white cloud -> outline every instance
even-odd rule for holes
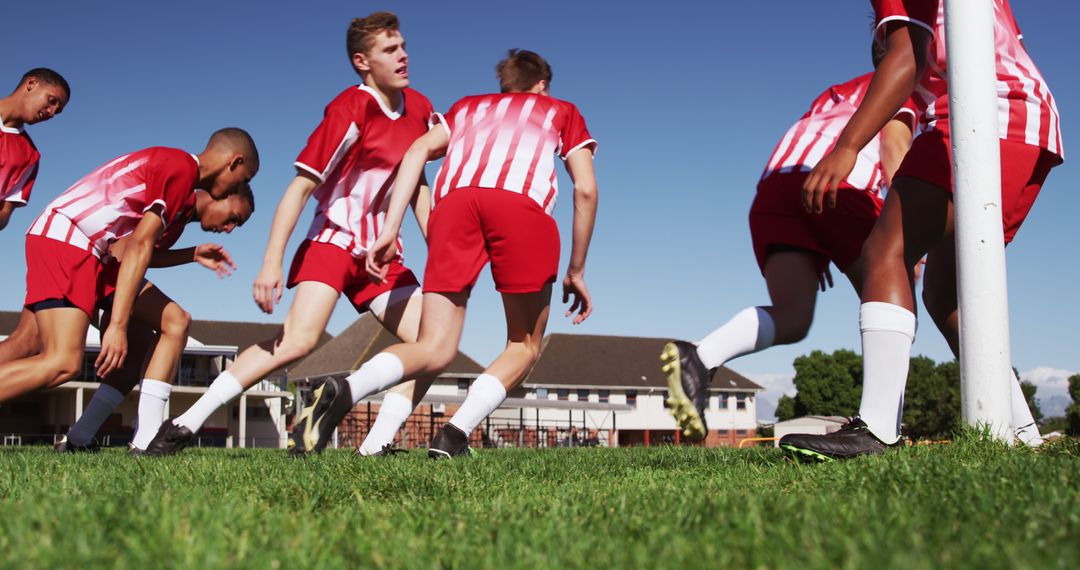
[[[768,373],[756,374],[744,373],[743,375],[766,389],[758,395],[756,409],[758,420],[770,423],[776,421],[775,410],[781,396],[786,395],[794,397],[796,390],[793,383],[794,373]]]
[[[1072,401],[1068,394],[1068,378],[1078,372],[1062,369],[1058,369],[1047,367],[1039,367],[1020,373],[1021,380],[1030,382],[1037,387],[1036,398],[1044,416],[1050,417],[1064,415],[1065,409]]]

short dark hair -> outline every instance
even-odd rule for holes
[[[508,51],[507,57],[497,64],[496,70],[500,85],[501,93],[526,91],[539,81],[543,80],[550,84],[553,75],[550,65],[538,54],[529,50],[512,49]]]
[[[259,170],[259,154],[257,148],[253,139],[249,133],[243,129],[234,127],[227,127],[214,132],[209,139],[207,146],[209,148],[216,145],[225,145],[233,150],[242,153],[249,164],[249,167],[255,170]]]
[[[69,101],[71,97],[71,91],[70,86],[64,77],[57,72],[48,68],[38,67],[25,72],[20,80],[20,85],[30,78],[34,78],[41,82],[59,86],[64,90]]]
[[[250,183],[243,183],[234,195],[247,202],[250,207],[250,214],[253,215],[255,208],[255,200],[253,190]]]
[[[347,31],[346,43],[349,59],[356,53],[367,53],[373,45],[375,36],[384,31],[399,31],[399,20],[395,13],[385,11],[379,11],[362,18],[353,19]]]

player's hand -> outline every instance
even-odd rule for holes
[[[122,366],[127,354],[127,334],[126,327],[120,326],[110,323],[102,338],[101,350],[95,362],[97,376],[103,378],[113,371]]]
[[[850,149],[836,147],[824,157],[811,172],[804,183],[803,192],[803,203],[808,213],[822,213],[825,204],[835,209],[838,187],[850,174],[854,167],[859,153]]]
[[[574,297],[571,305],[564,316],[569,317],[576,312],[578,314],[573,317],[572,324],[579,324],[589,317],[593,309],[593,305],[590,294],[585,283],[583,275],[567,273],[563,281],[563,303],[569,303],[571,295]]]
[[[365,264],[366,270],[370,278],[374,283],[379,284],[383,283],[387,277],[388,265],[396,256],[398,252],[397,247],[397,233],[389,234],[385,232],[380,234],[372,246],[367,252],[365,256]]]
[[[272,264],[268,265],[264,264],[261,269],[253,285],[253,297],[256,304],[264,313],[272,314],[274,306],[279,302],[282,295],[283,286],[283,274],[280,266],[276,264]]]
[[[231,256],[221,245],[208,243],[200,245],[195,248],[194,258],[197,263],[215,272],[218,277],[222,278],[230,276],[237,267]]]
[[[828,288],[832,288],[834,284],[830,269],[827,265],[817,279],[819,279],[819,287],[821,292],[825,292]]]

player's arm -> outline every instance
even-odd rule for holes
[[[281,298],[283,287],[282,265],[286,246],[307,201],[321,182],[313,174],[298,168],[298,173],[287,188],[276,209],[262,265],[253,287],[253,294],[256,304],[266,313],[272,313],[273,307]]]
[[[574,185],[574,209],[572,229],[572,244],[570,258],[563,284],[563,303],[569,302],[569,296],[574,295],[573,302],[565,314],[568,318],[577,310],[572,322],[578,324],[584,321],[592,312],[593,304],[584,280],[587,253],[594,228],[598,202],[598,189],[595,177],[592,151],[587,148],[571,154],[566,160],[566,166]]]
[[[852,172],[859,152],[893,117],[911,94],[925,69],[932,37],[930,32],[918,25],[897,21],[886,26],[886,52],[875,73],[863,101],[842,132],[833,150],[821,160],[808,176],[804,184],[804,205],[808,212],[821,212],[826,202],[834,208],[839,184]]]
[[[426,177],[422,175],[421,180],[411,202],[412,208],[420,229],[426,242],[428,233],[428,221],[431,213],[432,197],[430,188],[427,182]]]
[[[15,202],[5,201],[0,204],[0,230],[3,230],[7,225],[14,210],[23,204]]]
[[[881,131],[880,146],[880,159],[885,185],[891,187],[894,174],[902,162],[910,146],[913,136],[913,118],[910,114],[904,113],[897,116],[890,120]]]
[[[153,254],[154,246],[164,229],[161,205],[156,205],[147,211],[129,237],[125,246],[117,280],[112,313],[108,327],[102,338],[101,351],[95,362],[99,376],[104,377],[111,371],[122,366],[127,350],[127,331],[133,305]]]
[[[386,264],[393,260],[397,253],[397,240],[404,214],[418,188],[425,164],[432,157],[440,156],[446,150],[449,140],[448,132],[441,128],[433,128],[414,142],[404,156],[398,170],[383,227],[380,234],[365,257],[368,273],[374,279],[381,281],[385,276]]]
[[[219,244],[208,243],[193,247],[171,250],[155,250],[151,259],[150,266],[156,268],[173,267],[193,263],[198,263],[213,271],[220,277],[227,277],[237,268],[230,254]]]

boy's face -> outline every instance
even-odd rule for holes
[[[365,53],[354,54],[353,60],[357,70],[368,75],[369,79],[382,89],[392,89],[399,90],[409,86],[408,65],[408,55],[405,50],[405,41],[399,31],[387,30],[376,35],[372,47]]]
[[[216,233],[230,233],[236,228],[242,225],[248,220],[252,213],[249,203],[238,195],[233,195],[225,199],[209,201],[204,210],[200,212],[200,225],[204,231]]]
[[[30,77],[23,86],[24,94],[24,102],[23,111],[26,124],[33,124],[47,120],[60,113],[61,113],[68,100],[67,95],[63,88],[57,85],[40,81],[34,77]]]
[[[232,195],[242,186],[249,183],[256,173],[238,156],[232,157],[224,169],[215,176],[209,188],[204,189],[216,200]]]

